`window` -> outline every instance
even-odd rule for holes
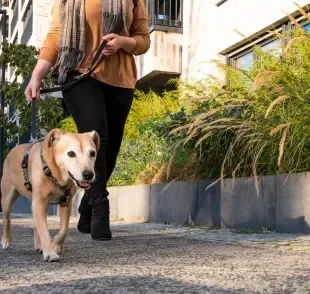
[[[240,69],[246,70],[250,68],[252,65],[256,57],[253,51],[254,44],[253,46],[249,47],[240,53],[232,54],[229,57],[229,64],[230,64]],[[259,42],[255,44],[255,46],[259,46],[263,51],[268,52],[266,51],[271,51],[275,54],[277,54],[281,55],[282,53],[282,40],[280,39],[276,39],[269,37],[264,38]],[[310,27],[309,25],[309,29],[310,31]],[[240,52],[240,48],[238,51]]]
[[[254,55],[253,51],[246,53],[242,55],[239,57],[235,58],[235,63],[234,63],[237,68],[245,70],[250,68],[250,67],[253,63],[254,59]]]
[[[310,34],[310,23],[307,24],[302,27],[305,29],[305,30],[307,34]]]
[[[146,5],[148,13],[149,19],[149,26],[151,31],[155,29],[167,30],[177,32],[182,28],[182,14],[183,0],[146,0]]]

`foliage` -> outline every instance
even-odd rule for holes
[[[108,184],[110,185],[130,185],[136,183],[137,178],[143,170],[147,169],[149,174],[143,176],[148,177],[153,177],[162,164],[168,160],[168,157],[165,151],[167,147],[164,140],[152,134],[143,134],[134,141],[124,138],[118,158],[116,167]]]
[[[5,105],[10,105],[8,113],[0,113],[0,126],[4,127],[4,135],[6,142],[12,145],[16,144],[20,139],[25,137],[31,128],[31,107],[26,101],[24,93],[25,85],[18,82],[20,80],[25,81],[29,80],[33,69],[37,61],[38,55],[38,51],[34,46],[17,45],[4,42],[2,45],[2,52],[0,56],[0,63],[4,63],[11,67],[16,67],[15,73],[16,79],[14,82],[6,82],[1,89],[3,90],[5,97]],[[41,137],[46,131],[57,126],[60,117],[63,111],[60,99],[53,99],[49,96],[48,99],[39,99],[37,105],[37,138]],[[43,80],[42,85],[43,87],[51,85],[51,79],[49,75]],[[6,152],[8,149],[8,145],[6,145]]]
[[[60,121],[58,127],[62,130],[66,132],[75,133],[79,132],[77,130],[76,124],[71,116],[69,116],[64,119]]]
[[[135,93],[135,98],[132,105],[131,110],[126,123],[125,132],[125,137],[131,140],[136,140],[141,132],[140,126],[145,124],[145,122],[154,120],[159,121],[163,118],[168,111],[175,111],[178,107],[178,103],[177,94],[173,91],[165,93],[162,97],[153,92],[146,93],[136,90]]]
[[[189,120],[175,128],[169,133],[174,136],[178,134],[179,138],[174,142],[174,146],[190,145],[200,150],[200,161],[205,166],[205,170],[202,174],[196,173],[197,177],[219,178],[241,176],[253,176],[257,179],[258,175],[307,171],[310,167],[310,119],[308,115],[310,107],[310,38],[300,26],[298,29],[280,36],[284,40],[281,54],[276,51],[263,52],[260,48],[255,48],[256,58],[252,67],[248,70],[239,70],[220,63],[216,63],[227,75],[229,82],[227,86],[213,78],[207,78],[195,85],[194,91],[189,91],[187,95],[189,101],[194,105],[200,104],[198,112],[188,115]]]

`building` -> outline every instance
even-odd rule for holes
[[[8,40],[10,43],[21,44],[34,45],[32,46],[40,47],[49,28],[51,19],[51,12],[53,0],[9,0],[5,2],[7,6],[8,16]],[[12,83],[15,78],[14,72],[15,68],[9,68],[8,73],[8,78]]]
[[[279,41],[275,40],[269,32],[271,30],[278,30],[279,32],[290,29],[293,25],[290,21],[286,13],[292,14],[301,22],[305,22],[306,28],[310,27],[294,3],[295,2],[308,11],[309,0],[215,0],[145,0],[147,4],[150,22],[150,27],[152,43],[149,51],[144,55],[136,58],[138,70],[138,87],[146,90],[150,88],[160,91],[164,88],[165,83],[172,77],[179,77],[184,80],[188,81],[193,78],[201,79],[208,74],[216,76],[225,80],[223,76],[210,61],[214,59],[223,61],[240,68],[246,68],[250,66],[254,58],[252,47],[256,44],[266,49],[279,48]]]
[[[146,54],[136,57],[138,79],[137,88],[147,91],[151,88],[156,91],[161,92],[170,78],[179,77],[187,81],[193,78],[201,78],[209,74],[224,78],[210,61],[214,59],[220,59],[238,67],[245,68],[249,66],[254,58],[251,49],[255,43],[267,49],[279,47],[279,41],[274,40],[268,32],[273,29],[280,31],[290,29],[292,26],[286,13],[292,13],[300,21],[304,20],[294,3],[296,2],[307,10],[310,0],[250,0],[144,0],[146,4],[152,41],[150,49]],[[9,42],[32,45],[40,47],[49,28],[51,17],[51,11],[53,0],[6,0],[2,3],[7,4],[8,14],[8,36]],[[14,68],[9,68],[8,73],[10,81],[15,81]]]

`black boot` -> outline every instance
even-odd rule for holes
[[[85,193],[81,200],[80,207],[79,205],[78,211],[80,214],[79,223],[78,221],[77,229],[82,233],[86,234],[90,234],[91,232],[91,222],[92,208],[89,204],[88,201],[88,197]]]
[[[92,207],[91,226],[91,235],[92,239],[100,241],[104,241],[111,240],[112,236],[110,228],[109,201],[110,200],[106,199],[101,202],[97,204]]]

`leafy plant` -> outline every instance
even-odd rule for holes
[[[205,172],[201,174],[197,173],[197,177],[220,178],[242,176],[254,176],[257,183],[257,175],[308,171],[310,167],[310,120],[308,114],[310,110],[310,38],[302,28],[298,26],[297,30],[278,36],[285,40],[282,49],[282,55],[272,51],[265,52],[259,48],[255,48],[256,58],[252,67],[248,70],[239,70],[218,62],[216,63],[226,74],[230,83],[226,85],[212,77],[195,84],[195,89],[188,91],[187,95],[188,101],[192,104],[200,103],[200,107],[197,113],[192,112],[191,120],[173,129],[170,134],[174,136],[178,133],[179,137],[174,143],[176,147],[190,144],[200,150],[200,161],[205,165]]]
[[[31,75],[33,69],[37,61],[39,51],[34,46],[18,45],[5,42],[2,45],[2,52],[0,56],[0,62],[15,68],[15,74],[16,78],[14,82],[6,82],[2,87],[5,97],[5,101],[4,105],[9,105],[8,111],[4,113],[0,113],[0,126],[4,128],[4,135],[6,146],[6,151],[20,141],[21,139],[26,137],[31,128],[31,107],[26,101],[24,93],[26,81],[28,81]],[[40,138],[48,130],[57,126],[59,119],[63,112],[60,99],[55,99],[45,96],[44,99],[39,99],[37,103],[37,137]],[[51,85],[51,79],[48,75],[42,82],[43,87]]]
[[[70,116],[69,116],[59,122],[59,128],[64,131],[67,132],[74,133],[78,133],[76,125],[72,117]]]

